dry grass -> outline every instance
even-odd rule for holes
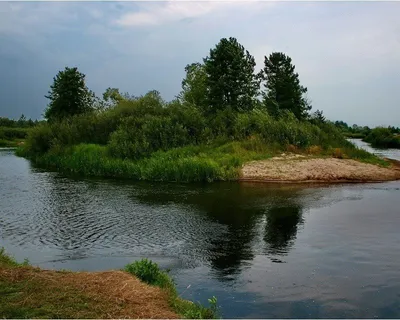
[[[0,318],[180,318],[171,308],[167,291],[147,285],[123,271],[91,272],[73,272],[49,271],[31,267],[0,267]]]
[[[322,154],[322,150],[321,146],[313,145],[306,149],[306,152],[309,154],[314,155],[318,155]]]
[[[298,147],[292,144],[290,144],[286,147],[286,151],[290,153],[298,153],[300,151]]]
[[[345,154],[344,153],[341,148],[334,148],[332,151],[332,156],[335,158],[339,159],[343,159],[347,158]]]

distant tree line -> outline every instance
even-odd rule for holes
[[[23,113],[18,120],[16,120],[4,117],[0,117],[0,127],[19,128],[29,128],[34,126],[38,124],[40,122],[37,120],[32,120],[31,118],[27,119]]]

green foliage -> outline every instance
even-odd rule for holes
[[[20,155],[33,155],[46,153],[50,149],[52,145],[52,141],[54,133],[55,133],[54,128],[50,124],[45,123],[37,126],[31,130],[26,140],[24,148],[20,149]]]
[[[27,127],[0,127],[0,147],[17,147],[27,136],[30,129]]]
[[[308,114],[310,106],[305,96],[307,89],[301,85],[291,58],[282,53],[272,53],[265,61],[264,71],[258,74],[254,74],[255,60],[235,38],[223,38],[204,60],[204,64],[196,63],[185,66],[186,76],[182,83],[182,91],[177,100],[165,102],[158,91],[153,90],[139,97],[122,94],[115,88],[108,88],[103,95],[103,100],[96,100],[96,107],[92,108],[92,93],[85,87],[83,75],[74,68],[67,68],[56,76],[50,95],[51,102],[47,111],[50,120],[30,129],[25,145],[17,150],[18,155],[29,157],[37,164],[67,172],[95,176],[122,177],[140,180],[169,181],[208,181],[237,179],[242,165],[247,161],[267,158],[278,151],[285,151],[289,147],[300,151],[311,147],[327,154],[338,148],[345,149],[347,154],[367,159],[367,155],[362,155],[343,137],[344,129],[353,132],[359,128],[350,128],[343,122],[332,123],[326,120],[322,112],[318,110],[312,115]],[[263,103],[257,99],[261,77],[267,82]]]
[[[141,259],[143,260],[136,261],[132,263],[125,266],[124,270],[140,279],[142,281],[150,285],[158,286],[162,288],[173,288],[174,285],[172,280],[167,273],[160,270],[157,264],[147,259]]]
[[[124,270],[129,273],[135,276],[142,281],[150,285],[154,285],[166,290],[169,294],[170,298],[170,304],[176,312],[186,319],[212,319],[216,318],[218,310],[217,303],[217,298],[214,296],[209,300],[210,308],[203,307],[201,304],[185,300],[178,297],[175,285],[172,279],[167,272],[161,270],[157,264],[145,258],[134,262],[125,266]]]
[[[371,131],[371,129],[367,126],[359,126],[355,124],[353,126],[349,126],[346,122],[342,121],[335,121],[334,124],[347,138],[357,138],[362,139],[366,137]]]
[[[131,100],[123,100],[119,104],[104,111],[74,116],[58,122],[41,124],[31,130],[24,147],[19,148],[16,154],[31,157],[37,164],[69,173],[93,176],[119,177],[140,180],[167,181],[200,181],[233,180],[238,178],[241,165],[247,161],[269,158],[275,152],[285,150],[289,144],[302,149],[318,144],[324,150],[331,148],[355,148],[352,144],[346,141],[339,129],[329,122],[312,123],[298,120],[291,112],[283,112],[279,118],[272,117],[263,109],[257,109],[244,113],[236,112],[229,108],[218,110],[214,116],[206,118],[196,107],[176,101],[169,103],[164,103],[157,92],[151,92],[141,97]]]
[[[7,118],[3,117],[0,117],[0,127],[19,128],[27,128],[32,127],[38,124],[39,121],[38,120],[32,121],[34,120],[30,119],[27,120],[25,116],[22,114],[20,118],[17,120]]]
[[[0,267],[8,267],[17,266],[19,265],[16,260],[11,257],[10,256],[6,254],[5,250],[2,246],[0,249]]]
[[[64,71],[59,71],[54,79],[47,97],[50,101],[50,102],[45,112],[45,118],[52,121],[61,119],[93,110],[94,94],[85,86],[85,75],[79,71],[76,67],[72,68],[66,67]]]
[[[186,319],[218,319],[218,313],[217,300],[214,296],[210,299],[208,299],[210,306],[209,308],[203,306],[199,303],[194,303],[190,301],[179,299],[175,299],[171,304],[175,311]]]
[[[0,247],[0,268],[12,267],[27,266],[29,265],[29,261],[28,259],[24,259],[24,260],[22,263],[18,263],[15,259],[6,253],[4,247]]]
[[[4,127],[0,127],[0,139],[8,140],[21,139],[25,139],[28,133],[28,130],[30,129],[24,128]]]
[[[364,141],[371,143],[372,147],[385,148],[400,148],[400,135],[396,133],[394,133],[395,131],[390,128],[379,127],[372,129],[370,133],[365,137]]]
[[[182,90],[178,97],[180,101],[190,104],[199,108],[203,111],[207,111],[207,76],[204,65],[199,63],[192,63],[185,67],[186,76],[182,83]]]
[[[265,86],[266,90],[263,93],[264,103],[271,115],[276,116],[280,115],[281,111],[287,110],[291,112],[299,119],[305,119],[311,107],[305,96],[307,88],[300,85],[299,76],[295,71],[295,67],[292,63],[292,59],[283,53],[275,52],[264,58],[264,68],[262,71],[262,78],[266,81]]]
[[[123,98],[119,91],[119,89],[115,88],[110,88],[109,86],[103,94],[103,99],[104,101],[112,103],[113,105],[117,104],[123,100]]]
[[[235,38],[230,37],[230,39],[222,38],[215,48],[210,50],[209,56],[204,59],[204,68],[206,73],[207,97],[207,111],[212,114],[219,110],[230,107],[235,111],[247,111],[253,109],[259,88],[259,82],[254,73],[255,64],[255,59],[250,54]]]

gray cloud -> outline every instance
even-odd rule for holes
[[[167,100],[172,98],[179,92],[185,64],[201,60],[222,37],[235,36],[254,55],[261,69],[264,56],[274,51],[284,51],[292,57],[302,82],[307,86],[315,109],[322,109],[331,120],[342,119],[349,122],[370,125],[400,125],[397,110],[400,100],[395,90],[400,86],[400,23],[396,14],[400,8],[400,3],[368,2],[289,2],[197,2],[124,3],[57,2],[53,3],[0,3],[0,12],[6,19],[0,19],[0,68],[8,71],[0,74],[0,83],[6,83],[0,91],[0,115],[16,117],[25,109],[28,116],[37,117],[45,105],[44,95],[53,76],[66,65],[77,65],[87,76],[88,85],[99,94],[110,85],[133,94],[140,94],[152,89],[158,89]],[[25,100],[15,99],[18,91],[19,83],[23,83]],[[26,100],[30,100],[30,107],[25,105]]]

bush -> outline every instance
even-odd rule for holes
[[[365,137],[364,141],[371,143],[372,147],[389,148],[400,148],[400,138],[397,134],[396,136],[389,128],[380,127],[379,127],[372,129],[370,133]]]
[[[126,265],[124,270],[140,279],[142,281],[150,285],[158,286],[162,288],[173,288],[173,282],[167,273],[160,270],[157,264],[147,259],[141,259],[143,260],[136,261],[130,264]]]
[[[322,149],[321,147],[316,145],[313,145],[306,149],[307,153],[308,153],[312,155],[317,155],[322,153]]]
[[[28,129],[24,128],[1,127],[0,127],[0,139],[5,140],[25,139],[28,134]]]
[[[334,149],[339,147],[346,156],[373,162],[378,160],[370,155],[361,154],[352,143],[348,142],[337,127],[328,121],[312,123],[305,121],[299,121],[291,112],[283,112],[277,119],[273,118],[263,109],[256,109],[246,113],[234,112],[229,108],[217,111],[213,116],[204,116],[198,108],[175,101],[167,104],[162,100],[157,92],[150,92],[142,97],[121,101],[115,106],[108,109],[75,116],[58,122],[41,124],[31,130],[24,146],[18,149],[17,154],[31,157],[38,164],[68,173],[76,173],[93,176],[122,177],[140,180],[167,181],[208,181],[237,179],[243,162],[268,158],[274,153],[288,150],[292,152],[304,152],[341,157]]]
[[[212,319],[216,318],[218,310],[217,305],[217,300],[214,296],[209,300],[210,308],[203,307],[201,304],[181,299],[177,294],[175,285],[171,277],[166,272],[161,270],[157,264],[147,259],[141,259],[125,266],[124,271],[125,271],[135,276],[142,281],[150,285],[157,286],[161,288],[166,289],[170,297],[170,303],[174,310],[184,318],[189,319]]]
[[[25,145],[23,149],[30,154],[43,154],[50,150],[52,145],[53,135],[53,128],[46,123],[45,123],[32,128],[27,138]]]

